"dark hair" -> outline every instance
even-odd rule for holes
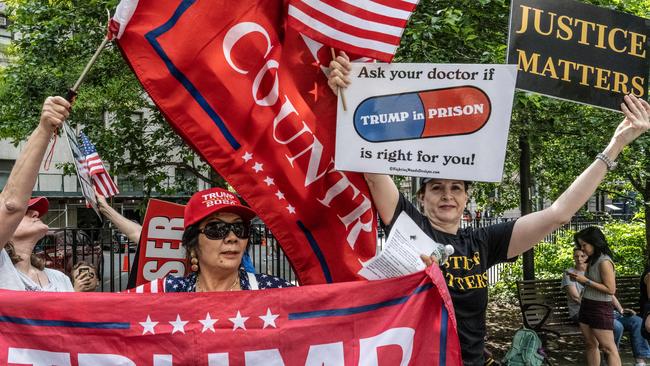
[[[183,233],[181,241],[186,250],[186,258],[189,264],[191,258],[191,251],[195,251],[198,257],[199,238],[200,222],[194,224],[187,227]],[[248,251],[249,247],[251,244],[250,239],[244,251]]]
[[[6,243],[5,249],[11,260],[13,264],[15,264],[23,260],[23,258],[16,254],[13,243],[10,241]],[[45,263],[43,259],[39,257],[32,253],[30,256],[30,261],[31,265],[38,269],[42,271],[45,267]]]
[[[592,226],[582,230],[578,232],[574,235],[574,239],[575,245],[581,247],[579,240],[580,240],[593,246],[594,252],[588,257],[588,261],[589,265],[593,265],[603,253],[613,259],[613,254],[610,249],[607,241],[605,236],[599,228],[594,226]]]
[[[78,261],[73,267],[73,271],[77,269],[82,266],[86,266],[91,268],[96,271],[96,266],[91,263],[84,261]]]
[[[417,192],[416,191],[416,196],[420,197],[424,195],[426,186],[432,179],[420,179],[421,184]],[[468,193],[468,191],[472,183],[471,181],[463,181],[465,192]]]

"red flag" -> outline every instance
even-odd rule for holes
[[[361,262],[374,256],[376,249],[376,222],[367,186],[361,174],[334,171],[335,97],[328,87],[323,65],[327,65],[329,50],[289,29],[283,30],[285,9],[281,0],[199,2],[192,0],[141,0],[118,44],[146,90],[177,132],[246,200],[272,230],[291,262],[302,284],[357,280]]]
[[[438,268],[433,268],[429,277],[422,272],[401,278],[370,282],[357,282],[256,291],[171,294],[36,293],[0,291],[0,364],[106,366],[116,365],[193,366],[248,365],[462,365],[453,311],[444,279]]]
[[[288,24],[304,34],[327,45],[353,54],[366,56],[387,62],[391,61],[400,43],[402,34],[412,13],[415,9],[419,0],[290,0],[288,11]]]

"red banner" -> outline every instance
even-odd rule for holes
[[[136,281],[135,286],[161,278],[171,274],[183,277],[187,269],[186,252],[181,243],[182,236],[184,231],[183,222],[184,206],[166,201],[150,199],[143,223],[138,251]]]
[[[145,294],[69,293],[33,293],[6,291],[0,292],[0,363],[5,365],[74,366],[152,365],[157,366],[188,365],[216,366],[229,365],[316,365],[320,366],[361,365],[462,365],[452,306],[442,274],[438,268],[434,268],[430,277],[422,272],[400,278],[370,282],[359,281],[335,284],[255,291],[208,293]]]
[[[376,222],[367,185],[361,175],[334,171],[335,97],[326,84],[325,67],[329,62],[329,50],[284,26],[286,7],[281,0],[237,1],[141,0],[124,34],[118,44],[145,89],[179,135],[238,191],[271,229],[283,248],[303,284],[357,280],[361,262],[374,256],[376,249]]]

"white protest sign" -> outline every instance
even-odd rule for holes
[[[348,108],[345,112],[338,101],[335,166],[337,170],[495,182],[501,181],[517,73],[515,65],[443,64],[401,64],[361,63],[353,64],[350,76],[352,83],[344,92]]]
[[[64,131],[73,159],[81,189],[81,192],[87,202],[94,210],[101,220],[102,216],[99,212],[93,184],[84,162],[85,161],[85,157],[81,151],[77,142],[75,131],[66,123],[63,123]]]

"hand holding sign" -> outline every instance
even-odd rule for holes
[[[624,97],[625,103],[621,103],[621,108],[626,117],[619,125],[616,130],[613,137],[614,140],[618,140],[626,146],[650,128],[650,122],[649,118],[650,112],[650,104],[644,100],[643,100],[632,95],[627,95]]]

